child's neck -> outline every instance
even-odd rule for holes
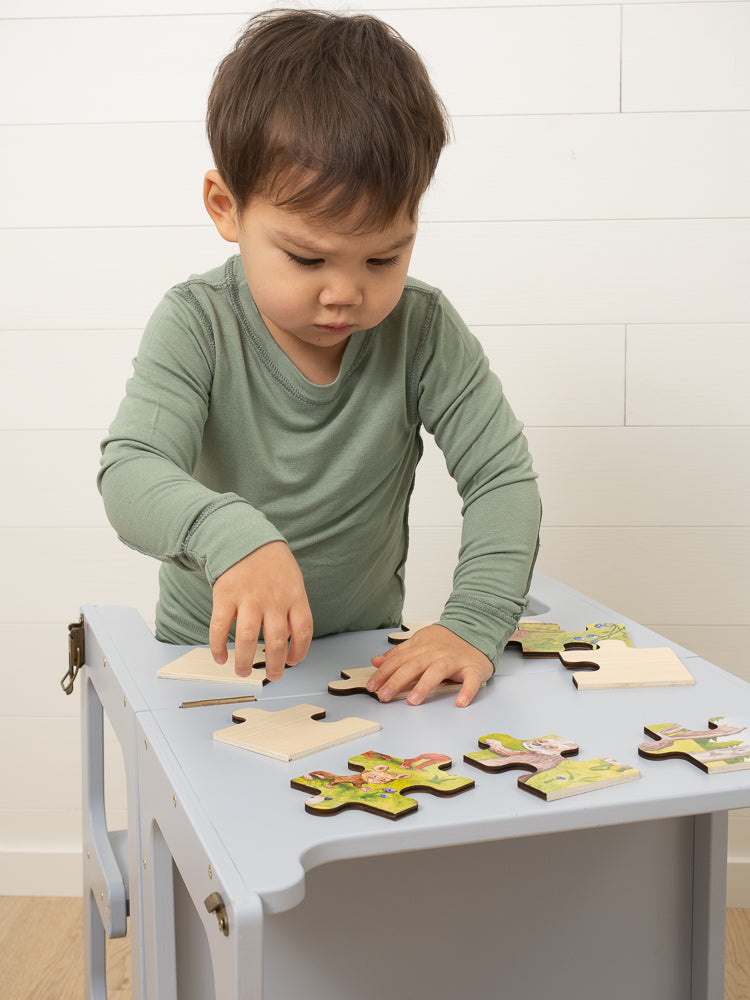
[[[269,331],[277,344],[307,380],[316,385],[327,385],[336,381],[349,337],[332,347],[321,347],[301,341],[295,337],[288,335],[269,327]]]

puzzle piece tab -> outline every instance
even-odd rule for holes
[[[413,635],[421,629],[436,623],[436,620],[421,620],[423,621],[409,622],[402,623],[399,630],[389,633],[388,640],[391,644],[399,644],[413,637]]]
[[[551,656],[565,649],[582,648],[592,648],[603,640],[618,639],[630,647],[631,643],[626,627],[622,624],[604,623],[586,625],[585,630],[577,632],[561,631],[559,624],[525,621],[521,621],[506,645],[520,646],[525,656]]]
[[[335,695],[345,695],[361,693],[369,695],[377,700],[377,693],[368,691],[366,686],[369,679],[375,671],[376,667],[368,666],[369,667],[353,668],[341,671],[341,680],[332,681],[328,685],[328,693]],[[448,691],[459,690],[462,686],[461,682],[446,681],[440,683],[431,693],[428,697]],[[392,700],[406,699],[411,689],[397,693]]]
[[[644,732],[655,740],[638,744],[639,756],[653,760],[669,758],[680,758],[686,760],[710,774],[750,768],[750,744],[747,740],[747,729],[744,724],[720,716],[708,720],[708,730],[688,730],[676,723],[653,724],[644,727]],[[731,738],[740,734],[746,734],[738,739]]]
[[[234,713],[232,717],[236,725],[214,732],[213,739],[283,761],[291,761],[303,756],[379,731],[380,725],[376,722],[354,717],[327,723],[319,722],[326,714],[324,709],[307,704],[302,704],[279,711],[266,711],[259,707],[250,707]]]
[[[518,777],[519,787],[550,801],[634,780],[640,777],[640,770],[609,758],[602,757],[583,761],[564,759],[577,755],[580,745],[552,734],[521,741],[505,733],[495,733],[480,737],[478,743],[483,749],[463,756],[466,762],[487,771],[502,771],[510,769],[521,769],[533,772]]]
[[[426,791],[439,796],[452,796],[472,788],[475,781],[447,772],[452,763],[450,756],[425,752],[413,758],[401,759],[372,751],[348,759],[348,766],[355,774],[338,775],[319,770],[311,771],[291,782],[293,788],[317,793],[305,801],[305,811],[317,815],[329,815],[350,808],[363,810],[396,820],[415,811],[419,806],[414,799],[407,797],[406,792]]]
[[[217,664],[213,658],[210,649],[206,647],[198,647],[160,668],[156,677],[174,679],[217,682],[252,687],[261,687],[267,683],[265,667],[265,649],[263,644],[257,644],[255,652],[252,671],[247,677],[240,677],[235,672],[235,649],[229,649],[227,662],[222,665]]]
[[[673,651],[668,647],[634,649],[617,640],[602,640],[594,650],[586,651],[564,650],[559,653],[560,658],[568,669],[580,669],[573,676],[573,682],[579,690],[596,690],[631,687],[670,686],[693,685],[695,680]],[[588,667],[596,670],[580,670]]]

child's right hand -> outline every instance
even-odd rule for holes
[[[261,628],[266,652],[266,675],[270,681],[280,678],[286,664],[292,665],[301,661],[308,651],[313,634],[313,621],[301,571],[288,546],[280,540],[266,544],[248,555],[225,571],[216,581],[213,588],[213,607],[209,633],[209,644],[214,660],[221,665],[227,661],[227,640],[232,624],[236,619],[235,640],[235,672],[240,676],[250,675]]]

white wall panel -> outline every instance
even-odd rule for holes
[[[3,456],[6,484],[0,499],[0,524],[7,526],[49,525],[82,527],[107,524],[101,499],[96,486],[95,479],[99,464],[99,444],[104,434],[104,430],[66,431],[0,431],[0,452]]]
[[[235,13],[197,16],[7,20],[0,38],[0,121],[7,124],[38,123],[164,121],[198,121],[204,118],[206,97],[215,65],[230,47],[246,18]],[[531,8],[515,7],[383,11],[383,16],[420,51],[451,114],[582,112],[618,111],[619,105],[619,10],[615,5],[585,7]],[[38,53],[33,65],[34,86],[24,85],[30,73],[29,52]],[[79,52],[82,57],[70,60],[70,52]]]
[[[558,115],[471,117],[455,119],[455,141],[444,151],[434,184],[425,199],[423,217],[429,220],[516,220],[732,217],[750,215],[750,112],[721,112],[713,114]]]
[[[747,598],[750,561],[750,529],[702,527],[690,528],[671,527],[571,528],[542,526],[542,544],[538,564],[540,570],[634,619],[657,630],[661,621],[675,625],[750,625],[750,604]]]
[[[472,116],[455,119],[455,141],[448,145],[422,209],[425,221],[454,221],[724,217],[750,215],[750,112],[721,112],[713,114]],[[202,122],[0,126],[0,142],[7,153],[0,162],[0,218],[4,227],[61,227],[203,225],[208,219],[202,201],[202,177],[213,164]],[[18,196],[23,191],[34,191],[33,198]]]
[[[506,395],[516,415],[527,425],[577,426],[596,425],[622,425],[624,418],[624,372],[625,326],[482,326],[474,325],[473,331],[483,344],[493,370],[501,380]]]
[[[743,322],[750,313],[750,283],[746,280],[750,253],[750,219],[723,220],[651,220],[542,223],[424,224],[413,257],[412,272],[443,288],[470,324],[601,324],[651,322]]]
[[[707,3],[660,4],[646,5],[626,4],[623,10],[622,111],[636,111],[749,109],[750,105],[750,60],[748,56],[748,43],[750,39],[750,3],[712,1]]]
[[[422,54],[436,88],[452,115],[479,114],[517,114],[618,111],[619,105],[620,12],[616,6],[576,6],[549,8],[514,6],[487,8],[466,7],[442,11],[390,11],[383,16]]]
[[[750,323],[722,325],[718,324],[697,325],[629,326],[627,333],[627,423],[633,425],[673,424],[730,425],[750,425],[750,393],[747,388],[750,369]]]
[[[206,99],[214,67],[231,45],[244,19],[236,14],[179,18],[147,17],[7,20],[0,35],[0,122],[7,124],[158,121],[200,121],[204,119]]]
[[[0,257],[4,262],[4,277],[8,291],[0,319],[0,326],[7,330],[58,330],[141,329],[168,288],[196,272],[203,272],[221,263],[237,249],[221,239],[212,225],[200,227],[153,229],[0,230]]]
[[[78,719],[80,714],[80,700],[78,686],[72,695],[66,697],[59,683],[68,668],[67,624],[34,624],[30,625],[12,624],[0,624],[0,645],[3,650],[3,699],[0,717],[70,717]]]
[[[124,393],[125,383],[132,373],[132,359],[136,354],[142,330],[102,330],[87,331],[48,331],[32,330],[0,332],[0,352],[4,377],[0,403],[0,428],[20,430],[86,428],[104,428],[108,426]]]
[[[146,621],[153,621],[158,586],[157,582],[158,562],[132,550],[117,540],[112,528],[0,527],[0,549],[3,553],[4,576],[13,586],[6,586],[0,614],[0,623],[28,625],[59,622],[64,625],[78,618],[81,604],[118,604],[136,607]]]
[[[750,463],[738,458],[750,455],[750,428],[677,427],[673,428],[604,428],[564,427],[556,428],[526,428],[544,505],[544,523],[549,527],[655,526],[688,527],[703,525],[750,527]]]
[[[210,221],[202,201],[203,175],[214,165],[202,122],[162,123],[12,126],[0,126],[0,142],[5,153],[0,164],[0,220],[3,227],[49,228],[53,227],[202,225]]]
[[[750,261],[750,219],[533,223],[426,223],[421,229],[412,264],[412,273],[444,289],[470,325],[744,322],[750,311],[750,285],[747,281],[747,266]],[[5,278],[11,292],[0,319],[4,330],[49,329],[141,328],[166,289],[173,283],[221,263],[233,250],[210,226],[167,229],[0,230],[0,258],[5,261]],[[85,296],[78,283],[86,276]],[[46,294],[38,294],[41,280]]]

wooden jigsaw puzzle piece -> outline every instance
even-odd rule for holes
[[[283,761],[291,761],[303,756],[379,731],[380,725],[376,722],[354,717],[332,722],[320,722],[325,716],[325,709],[307,704],[302,704],[278,711],[267,711],[259,707],[251,707],[234,713],[232,717],[236,725],[214,732],[213,739]]]
[[[329,683],[328,690],[329,694],[341,696],[360,693],[369,695],[377,700],[377,693],[368,691],[366,686],[369,679],[376,670],[374,666],[354,668],[341,671],[342,680],[336,680]],[[429,697],[449,691],[460,690],[462,683],[446,680],[438,685],[428,696]],[[407,689],[393,696],[392,701],[405,699],[412,689]],[[481,685],[486,687],[486,682]]]
[[[510,769],[522,769],[533,772],[517,778],[519,787],[550,801],[634,780],[640,777],[640,770],[609,758],[602,757],[583,761],[565,759],[578,754],[579,745],[553,734],[522,741],[502,732],[480,737],[478,741],[482,750],[463,756],[466,762],[488,771],[504,771]]]
[[[643,731],[654,740],[638,744],[639,755],[647,759],[654,760],[677,758],[686,760],[710,774],[750,768],[750,745],[747,741],[747,729],[743,722],[736,722],[720,716],[708,720],[708,730],[689,730],[677,723],[664,723],[645,726]],[[746,734],[738,739],[731,738],[741,734]]]
[[[156,675],[161,678],[228,683],[251,687],[261,687],[267,683],[265,668],[265,650],[263,644],[257,644],[255,652],[252,671],[247,677],[240,677],[235,672],[235,650],[229,648],[227,662],[221,666],[215,662],[209,648],[205,647],[198,647],[160,668]]]
[[[447,772],[452,763],[451,758],[443,754],[425,753],[409,759],[399,759],[379,752],[371,751],[348,759],[348,767],[354,774],[337,775],[326,771],[311,771],[291,781],[292,788],[317,793],[305,801],[305,810],[315,815],[331,815],[349,808],[364,810],[392,819],[397,819],[417,810],[418,803],[407,796],[407,792],[426,791],[439,796],[452,796],[472,788],[475,781]]]
[[[573,682],[579,690],[600,690],[613,688],[693,685],[695,680],[673,651],[667,647],[634,649],[617,640],[603,640],[593,651],[564,650],[559,653],[560,658],[568,669],[589,668],[573,675]]]
[[[389,633],[388,640],[391,644],[399,644],[411,638],[421,629],[436,623],[436,620],[422,620],[424,621],[409,622],[402,623],[399,630]]]
[[[508,645],[519,646],[525,656],[552,656],[565,649],[584,648],[592,648],[603,640],[618,639],[630,647],[631,642],[625,625],[620,623],[599,623],[587,624],[585,630],[578,632],[563,631],[558,624],[538,622],[521,621],[508,641]]]

